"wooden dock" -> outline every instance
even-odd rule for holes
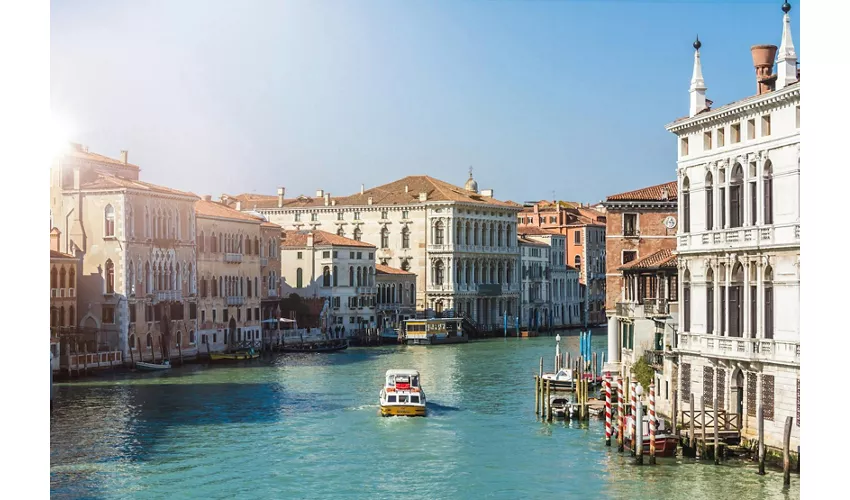
[[[716,435],[721,455],[728,446],[740,444],[741,432],[741,416],[736,413],[730,413],[724,409],[716,409],[708,407],[698,410],[684,410],[680,411],[681,421],[680,441],[684,453],[693,456],[704,457],[708,455],[713,455],[715,437]]]

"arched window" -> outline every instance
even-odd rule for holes
[[[512,265],[509,261],[506,265],[506,282],[509,286],[510,285],[512,280]]]
[[[54,266],[51,270],[51,289],[59,288],[58,287],[58,269]]]
[[[353,235],[354,236],[354,240],[359,241],[361,241],[362,236],[362,232],[360,228],[358,227],[356,228],[355,229]]]
[[[296,273],[296,288],[300,288],[299,289],[303,287],[303,272],[302,268],[297,268]]]
[[[489,236],[489,246],[493,247],[495,242],[494,227],[492,223],[489,226],[488,230]]]
[[[463,224],[461,221],[457,221],[456,226],[456,233],[455,244],[458,245],[462,244]]]
[[[773,274],[772,267],[768,265],[765,269],[764,274],[764,330],[764,339],[774,339],[774,309]]]
[[[218,241],[215,233],[214,232],[211,234],[210,241],[210,252],[212,253],[216,253],[218,252],[218,248],[217,243]]]
[[[690,233],[690,189],[689,180],[686,176],[683,181],[682,188],[683,199],[682,208],[682,227],[684,233]],[[722,200],[721,202],[721,208],[722,206]]]
[[[145,266],[145,293],[151,293],[153,289],[153,279],[152,279],[150,263],[146,261]]]
[[[146,205],[145,209],[144,220],[145,238],[150,238],[151,236],[151,225],[150,214],[148,209]]]
[[[690,308],[691,304],[690,299],[690,274],[689,270],[685,270],[683,277],[683,307],[684,311],[683,332],[686,333],[690,332],[690,323],[691,313]]]
[[[438,220],[434,225],[434,243],[441,246],[444,242],[444,226],[443,222]]]
[[[472,237],[472,227],[470,222],[466,222],[466,235],[464,243],[467,245],[471,245],[473,240]]]
[[[343,227],[341,226],[340,226],[337,231],[337,235],[343,237],[345,236],[345,232]]]
[[[334,287],[338,286],[338,270],[337,266],[333,266],[333,285]]]
[[[198,251],[202,253],[205,252],[205,234],[202,230],[198,239]]]
[[[104,237],[113,237],[115,234],[115,214],[114,209],[110,203],[104,208]]]
[[[741,337],[743,332],[743,300],[744,296],[743,291],[744,273],[742,264],[739,262],[733,267],[732,280],[729,290],[729,336],[734,337]]]
[[[357,285],[358,287],[363,286],[364,279],[363,278],[363,270],[361,267],[357,267],[356,276],[357,281]]]
[[[444,265],[442,260],[436,260],[433,267],[434,285],[442,285],[444,278]]]
[[[73,305],[69,307],[69,312],[68,325],[71,326],[75,326],[76,323],[75,308]]]
[[[261,296],[260,289],[258,285],[258,277],[255,276],[254,279],[254,289],[256,296],[260,297]],[[249,281],[250,283],[250,278]]]
[[[348,286],[355,286],[354,269],[354,268],[350,266],[349,269],[349,281]]]
[[[576,255],[574,260],[575,268],[581,272],[581,257],[580,255]]]
[[[64,306],[60,306],[59,310],[58,325],[58,326],[62,327],[66,326],[65,323],[65,310]]]
[[[218,295],[218,285],[217,280],[215,276],[214,275],[211,279],[211,296],[213,297],[217,297]]]
[[[710,334],[714,334],[714,271],[709,267],[706,273],[706,333]]]
[[[501,247],[503,246],[503,242],[504,230],[501,224],[500,224],[498,228],[498,231],[497,246]]]
[[[743,169],[740,164],[736,164],[733,168],[729,191],[730,215],[730,228],[737,228],[743,226],[744,216],[743,189],[744,176],[743,175]]]
[[[106,293],[110,294],[114,293],[114,265],[110,258],[109,260],[106,261],[105,267]]]
[[[401,232],[402,236],[402,248],[406,249],[410,248],[410,232],[408,226],[404,226]]]
[[[480,228],[478,222],[475,222],[473,228],[473,245],[478,246],[480,241],[479,236]]]
[[[513,246],[515,242],[511,224],[507,224],[506,227],[506,246],[511,247]]]
[[[75,287],[75,269],[72,267],[69,272],[68,288],[74,289]]]
[[[770,161],[767,161],[765,165],[763,174],[764,192],[763,208],[764,214],[764,224],[769,225],[773,224],[773,206],[772,202],[773,198],[772,181],[772,165]]]
[[[322,286],[327,287],[331,286],[331,278],[330,267],[328,266],[324,266],[323,269],[323,282]]]
[[[245,255],[251,255],[255,252],[252,251],[252,247],[250,238],[246,235],[244,242],[244,248],[243,250]]]
[[[67,287],[65,287],[66,277],[66,272],[64,267],[62,267],[59,272],[59,288],[63,289]]]
[[[247,297],[252,297],[252,284],[250,278],[247,282]]]
[[[196,342],[196,338],[194,330],[190,330],[189,335],[189,343],[190,345],[194,345]]]
[[[134,268],[132,261],[128,264],[127,277],[128,291],[131,296],[135,296],[135,290],[136,286]]]
[[[706,212],[706,230],[713,230],[713,212],[714,208],[713,197],[713,178],[711,172],[707,172],[705,180]]]
[[[383,249],[389,248],[389,232],[388,230],[385,226],[383,229],[382,227],[380,234],[381,248],[385,248]]]
[[[254,239],[253,253],[254,255],[258,255],[260,252],[260,245],[259,240],[256,236]]]

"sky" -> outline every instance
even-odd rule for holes
[[[89,150],[117,158],[120,150],[129,150],[129,161],[140,166],[142,180],[200,194],[274,193],[284,186],[288,198],[318,190],[344,196],[410,175],[426,174],[462,187],[471,166],[480,189],[494,189],[496,198],[518,202],[553,198],[594,203],[612,194],[675,180],[676,141],[664,126],[688,113],[688,90],[693,67],[693,40],[698,33],[707,95],[718,106],[755,94],[757,85],[749,46],[782,42],[782,1],[770,0],[434,0],[314,0],[266,1],[178,0],[51,1],[51,109],[72,140],[87,145]],[[799,30],[800,1],[791,1],[792,34],[798,57],[802,57]]]

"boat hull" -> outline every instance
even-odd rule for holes
[[[655,455],[658,457],[673,457],[676,455],[678,440],[675,436],[665,435],[656,436],[655,443]],[[650,442],[649,438],[644,438],[643,443],[643,454],[649,457],[650,451]]]
[[[231,362],[247,360],[256,359],[260,357],[260,353],[249,354],[251,353],[210,353],[210,360],[214,362]]]
[[[426,416],[426,407],[423,405],[381,405],[381,416],[421,416]]]
[[[423,338],[418,337],[414,338],[407,338],[406,341],[407,345],[441,345],[445,344],[468,343],[468,336],[466,334],[459,336],[450,336],[444,337],[430,336]]]
[[[170,369],[171,367],[170,365],[166,365],[156,364],[141,362],[136,362],[136,369],[140,371],[162,371]]]

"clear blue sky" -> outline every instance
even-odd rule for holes
[[[782,25],[781,1],[442,0],[154,1],[51,1],[51,102],[55,114],[74,129],[73,139],[114,158],[128,148],[130,161],[142,166],[142,179],[201,194],[251,192],[274,194],[278,185],[287,187],[287,197],[322,189],[341,196],[411,174],[427,174],[462,186],[471,164],[480,188],[494,188],[497,198],[519,201],[552,197],[591,202],[612,194],[675,179],[676,143],[663,126],[687,113],[694,37],[699,32],[707,96],[718,106],[756,93],[755,75],[749,49],[753,44],[780,44]],[[793,38],[800,56],[800,1],[792,1]]]

